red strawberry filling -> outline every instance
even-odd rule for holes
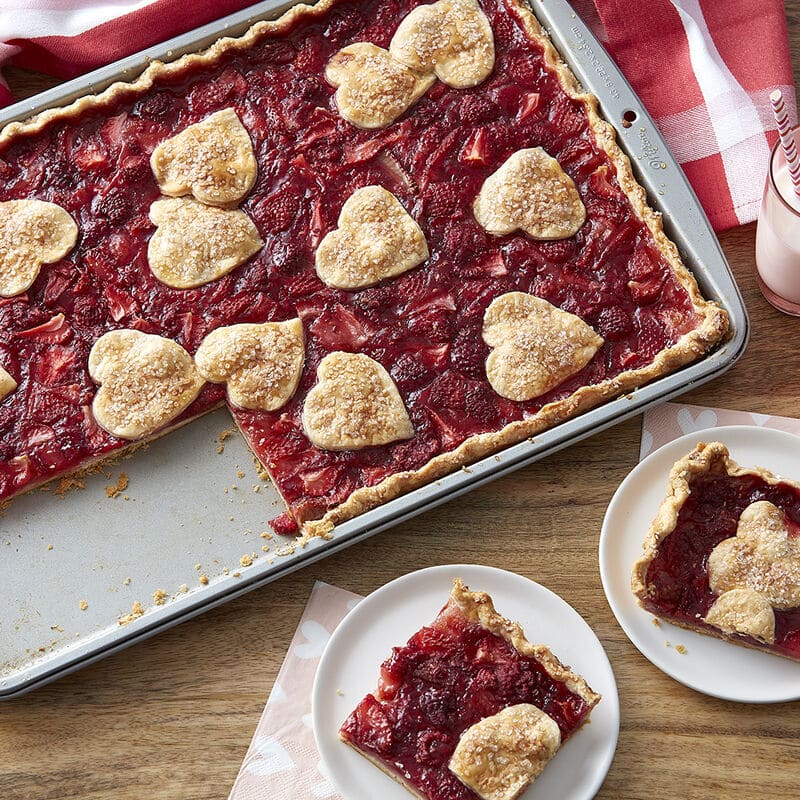
[[[352,0],[339,3],[324,18],[296,24],[288,34],[223,57],[218,65],[163,79],[145,96],[120,96],[113,106],[50,124],[39,134],[19,137],[0,155],[0,200],[33,197],[63,205],[80,226],[80,238],[68,261],[45,266],[27,294],[0,302],[0,361],[20,385],[0,406],[0,499],[85,463],[126,444],[86,422],[95,387],[87,373],[88,350],[105,331],[126,327],[170,337],[194,354],[205,335],[220,325],[302,317],[306,331],[306,363],[299,390],[286,407],[272,414],[233,410],[238,423],[299,521],[319,517],[359,487],[374,485],[398,471],[414,470],[475,434],[496,431],[579,389],[643,366],[697,324],[692,305],[619,187],[613,164],[595,142],[583,105],[568,98],[504,0],[483,2],[495,34],[497,65],[487,81],[472,90],[453,90],[438,82],[402,119],[383,131],[359,131],[341,118],[322,72],[331,56],[349,43],[366,40],[385,47],[413,0]],[[175,290],[160,283],[148,269],[149,206],[160,194],[147,161],[156,144],[211,113],[232,106],[251,135],[258,164],[258,181],[243,205],[266,244],[253,259],[219,280],[193,290]],[[529,291],[583,318],[607,339],[602,351],[584,370],[546,395],[526,403],[507,402],[490,390],[483,367],[488,351],[480,336],[482,315],[493,298],[508,291]],[[322,358],[335,348],[363,352],[385,365],[396,381],[415,428],[413,440],[355,452],[326,453],[312,446],[301,430],[301,409]],[[314,248],[335,225],[344,199],[367,184],[380,184],[392,191],[423,228],[431,259],[414,271],[359,293],[324,287],[314,272]],[[484,180],[518,148],[540,146],[560,160],[576,183],[589,215],[576,237],[562,242],[535,242],[518,233],[495,239],[477,225],[471,206]],[[224,389],[209,384],[184,416],[201,414],[221,401]],[[52,382],[75,389],[54,394]]]
[[[712,550],[722,541],[736,535],[739,518],[746,507],[757,501],[766,500],[783,510],[789,522],[790,535],[800,527],[800,492],[786,484],[771,485],[757,476],[708,475],[694,479],[691,484],[691,494],[682,507],[674,531],[662,540],[655,557],[648,567],[645,581],[649,591],[642,602],[648,610],[659,616],[696,626],[704,626],[703,620],[717,597],[709,587],[707,560]],[[800,657],[800,609],[775,610],[775,643],[769,646],[750,637],[744,637],[748,643],[796,658]]]

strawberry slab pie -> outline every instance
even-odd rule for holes
[[[585,723],[600,698],[582,678],[560,663],[546,646],[529,644],[520,626],[498,615],[488,594],[470,591],[457,578],[448,601],[434,621],[414,634],[404,646],[394,648],[391,656],[381,665],[378,689],[364,698],[341,726],[340,738],[423,800],[515,800],[543,770],[562,744]]]
[[[327,535],[335,524],[701,358],[726,336],[727,314],[703,297],[647,202],[593,97],[584,95],[522,0],[442,0],[428,5],[406,0],[324,0],[313,7],[296,6],[279,19],[169,64],[155,62],[136,80],[4,128],[0,138],[0,500],[161,435],[224,402],[289,507],[273,524],[281,534]]]
[[[672,623],[739,644],[800,661],[800,486],[760,468],[744,469],[731,460],[726,446],[718,442],[703,444],[674,464],[670,474],[668,492],[644,544],[644,555],[635,565],[631,584],[642,608]]]

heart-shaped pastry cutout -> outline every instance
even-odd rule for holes
[[[262,247],[263,243],[255,226],[243,211],[224,209],[208,206],[188,198],[163,198],[151,204],[150,219],[158,228],[151,238],[148,247],[148,260],[150,268],[160,281],[173,288],[190,288],[203,285],[221,277],[243,263]]]
[[[124,439],[135,440],[149,435],[160,429],[187,408],[198,395],[204,383],[197,371],[190,355],[174,341],[155,335],[147,334],[134,330],[119,330],[104,334],[94,345],[90,352],[88,365],[91,378],[100,385],[93,402],[93,413],[98,424],[114,435]]]
[[[486,179],[473,206],[475,216],[480,225],[492,235],[506,235],[519,229],[538,240],[555,240],[571,237],[580,229],[586,218],[586,211],[573,181],[563,170],[557,160],[548,155],[541,147],[518,150],[494,173]]]
[[[336,351],[326,356],[317,367],[318,382],[307,395],[303,411],[303,423],[306,434],[313,444],[325,450],[351,450],[386,444],[413,437],[414,430],[406,409],[394,382],[382,365],[366,355]]]
[[[491,716],[483,718],[463,732],[449,762],[449,770],[479,796],[491,800],[514,800],[534,780],[539,776],[562,744],[560,730],[554,719],[532,704],[520,703],[506,708]]]
[[[66,256],[76,243],[78,228],[71,216],[61,207],[52,203],[36,200],[25,199],[0,202],[0,296],[9,297],[25,292],[35,281],[43,264],[53,263]]]
[[[383,279],[396,276],[417,266],[428,258],[429,252],[423,232],[393,194],[379,186],[368,186],[356,191],[343,205],[338,220],[338,228],[325,236],[316,253],[316,271],[323,282],[332,287],[346,289],[358,289],[373,285]]]
[[[561,310],[541,298],[521,292],[512,292],[500,296],[491,303],[485,312],[483,324],[483,340],[493,349],[486,362],[487,377],[493,389],[501,396],[519,402],[530,400],[549,391],[585,367],[592,359],[605,340],[577,316]]]
[[[442,81],[453,88],[466,88],[476,86],[488,77],[494,66],[495,57],[493,32],[489,22],[476,0],[440,0],[432,4],[417,7],[404,18],[391,41],[389,51],[394,58],[420,73],[433,73]]]
[[[331,85],[337,87],[336,102],[341,116],[359,128],[372,129],[385,127],[394,121],[421,97],[436,80],[433,74],[422,75],[393,59],[388,51],[369,43],[361,42],[349,45],[338,52],[329,62],[326,69],[326,78]]]
[[[769,501],[757,501],[745,508],[740,517],[735,536],[722,541],[713,549],[708,559],[709,587],[719,597],[709,611],[705,621],[725,630],[748,634],[769,642],[774,642],[774,609],[791,609],[800,607],[800,535],[790,536],[788,522],[784,512]]]
[[[256,178],[257,166],[250,137],[233,108],[228,108],[215,113],[198,123],[192,125],[158,145],[151,155],[151,167],[163,194],[175,197],[191,194],[198,200],[209,205],[226,206],[237,203],[250,191]]]
[[[12,376],[0,365],[0,401],[17,389],[18,384]]]
[[[230,401],[236,406],[247,409],[269,411],[279,409],[292,397],[300,380],[304,358],[304,338],[302,322],[298,318],[286,321],[257,324],[240,324],[218,328],[206,337],[195,355],[195,362],[200,375],[207,380],[216,383],[226,383]]]

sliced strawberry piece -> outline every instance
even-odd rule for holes
[[[465,125],[474,125],[486,122],[496,117],[498,110],[497,106],[486,96],[479,94],[470,94],[464,97],[459,108],[459,120]]]
[[[529,92],[522,95],[520,107],[517,116],[518,121],[523,121],[532,116],[540,106],[540,94],[538,93]]]
[[[397,690],[402,682],[402,675],[395,677],[385,663],[381,667],[378,685],[378,696],[383,700],[391,700],[395,695]]]
[[[111,284],[105,284],[104,291],[108,302],[110,316],[116,323],[127,317],[136,314],[140,311],[138,303],[130,295]]]
[[[95,452],[99,452],[101,448],[109,444],[113,439],[104,429],[99,426],[95,419],[90,405],[82,405],[81,409],[84,425],[84,435],[87,442],[91,449]]]
[[[326,118],[311,127],[298,145],[303,148],[307,148],[315,142],[321,139],[326,139],[336,130],[337,124],[332,118]]]
[[[613,341],[623,339],[633,328],[633,323],[629,314],[620,306],[605,307],[601,312],[595,327],[598,333],[605,339]]]
[[[409,191],[415,194],[418,193],[418,188],[416,183],[413,178],[391,151],[381,152],[377,157],[376,161],[387,175],[401,190]]]
[[[492,90],[491,94],[494,100],[506,114],[514,115],[520,107],[522,92],[518,86],[511,84],[507,84]]]
[[[368,695],[358,707],[355,713],[366,745],[379,753],[389,753],[392,747],[393,739],[393,732],[392,727],[380,703],[372,695]]]
[[[424,196],[424,210],[429,217],[451,217],[459,212],[465,202],[459,185],[455,182],[445,181],[430,184]]]
[[[657,264],[651,256],[646,248],[640,246],[636,251],[631,258],[628,264],[628,274],[633,281],[640,281],[653,273],[657,269]]]
[[[53,386],[60,383],[72,373],[73,368],[77,361],[77,355],[75,351],[69,348],[57,345],[53,345],[31,363],[30,372],[31,378],[38,383],[47,386]]]
[[[656,273],[639,281],[629,281],[627,285],[629,289],[631,297],[637,305],[644,305],[652,303],[660,296],[665,277],[666,276]]]
[[[194,341],[194,332],[197,325],[197,321],[195,315],[191,312],[187,312],[178,316],[181,321],[181,340],[186,346]]]
[[[6,465],[11,473],[12,479],[14,486],[19,487],[25,486],[32,480],[34,473],[33,465],[28,455],[21,455],[10,459]]]
[[[343,305],[338,304],[323,312],[310,326],[309,330],[318,344],[323,348],[330,351],[341,350],[349,352],[359,352],[369,340],[371,334],[364,321]]]
[[[129,327],[145,333],[158,333],[159,329],[153,321],[147,320],[137,316],[132,319],[128,324]]]
[[[359,163],[369,160],[383,151],[387,151],[396,142],[402,140],[408,131],[408,121],[404,122],[398,125],[394,125],[390,128],[359,143],[346,142],[344,148],[344,163],[347,165]]]
[[[299,527],[296,521],[288,512],[285,512],[269,521],[269,525],[278,535],[285,536],[296,536],[299,530]]]
[[[437,346],[423,347],[416,351],[415,357],[428,371],[439,371],[446,365],[449,359],[450,344],[446,343]]]
[[[452,322],[450,310],[437,306],[433,306],[421,313],[416,313],[405,322],[410,336],[423,340],[424,344],[447,342],[451,339],[452,331]]]
[[[574,259],[578,251],[578,247],[577,243],[574,238],[555,241],[543,241],[537,243],[539,252],[546,261],[552,264],[562,264]]]
[[[421,314],[436,309],[444,311],[455,311],[457,307],[450,293],[445,291],[433,293],[426,297],[413,296],[414,303],[409,302],[405,307],[406,311],[416,314]]]
[[[310,235],[309,239],[312,247],[315,248],[319,245],[324,235],[323,231],[327,230],[330,227],[326,221],[324,216],[322,199],[318,197],[314,199],[312,218],[310,226]]]
[[[263,222],[269,230],[277,232],[287,230],[294,222],[300,210],[302,199],[300,195],[290,187],[284,185],[276,191],[268,195],[258,203],[254,210],[254,215],[258,221]]]
[[[101,148],[99,142],[89,142],[74,150],[72,157],[77,166],[83,170],[90,172],[100,171],[109,165],[109,161],[107,152]]]
[[[125,111],[108,119],[101,129],[100,133],[103,139],[113,148],[117,148],[122,149],[125,143],[125,131],[129,117]]]
[[[603,165],[593,172],[590,176],[589,181],[592,191],[601,196],[607,198],[618,198],[620,194],[620,190],[612,184],[609,177],[609,171],[607,166]]]
[[[48,281],[43,294],[43,300],[46,305],[50,306],[56,303],[61,296],[69,287],[74,277],[74,265],[69,262],[64,263],[65,270],[61,271],[58,267],[51,268],[48,275]]]
[[[72,336],[73,330],[66,320],[63,313],[59,313],[44,323],[20,332],[15,335],[19,338],[23,338],[42,343],[53,344],[64,343]]]
[[[486,156],[486,128],[481,128],[473,134],[466,142],[459,155],[459,160],[463,163],[469,164],[484,165],[487,163]]]
[[[70,384],[56,385],[51,388],[51,393],[57,397],[63,400],[68,404],[77,406],[83,398],[84,392],[79,384],[75,383]]]
[[[415,353],[404,352],[397,358],[390,371],[392,377],[401,392],[409,392],[421,387],[430,380],[429,369]]]
[[[499,252],[495,252],[480,264],[480,271],[487,275],[494,277],[498,277],[506,275],[508,271],[503,254]]]
[[[470,433],[463,424],[463,420],[440,409],[438,413],[429,407],[428,412],[437,426],[443,448],[447,450],[457,447]]]
[[[52,427],[45,425],[36,425],[25,429],[21,434],[21,438],[24,438],[28,446],[33,449],[54,439],[56,434]]]
[[[342,469],[337,466],[332,465],[318,469],[311,469],[300,473],[300,477],[303,483],[306,494],[317,497],[328,495],[336,485]]]

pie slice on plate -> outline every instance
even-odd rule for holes
[[[530,644],[519,625],[498,614],[488,594],[471,591],[457,578],[448,601],[434,621],[414,634],[404,646],[394,648],[391,656],[381,665],[378,688],[359,703],[340,728],[340,738],[418,797],[427,800],[515,800],[544,769],[564,741],[586,723],[600,696],[542,645]]]
[[[644,609],[669,622],[738,644],[800,661],[800,484],[777,476],[760,467],[742,468],[734,462],[723,443],[699,443],[695,450],[675,463],[670,473],[668,491],[644,543],[644,556],[633,566],[632,589]]]

